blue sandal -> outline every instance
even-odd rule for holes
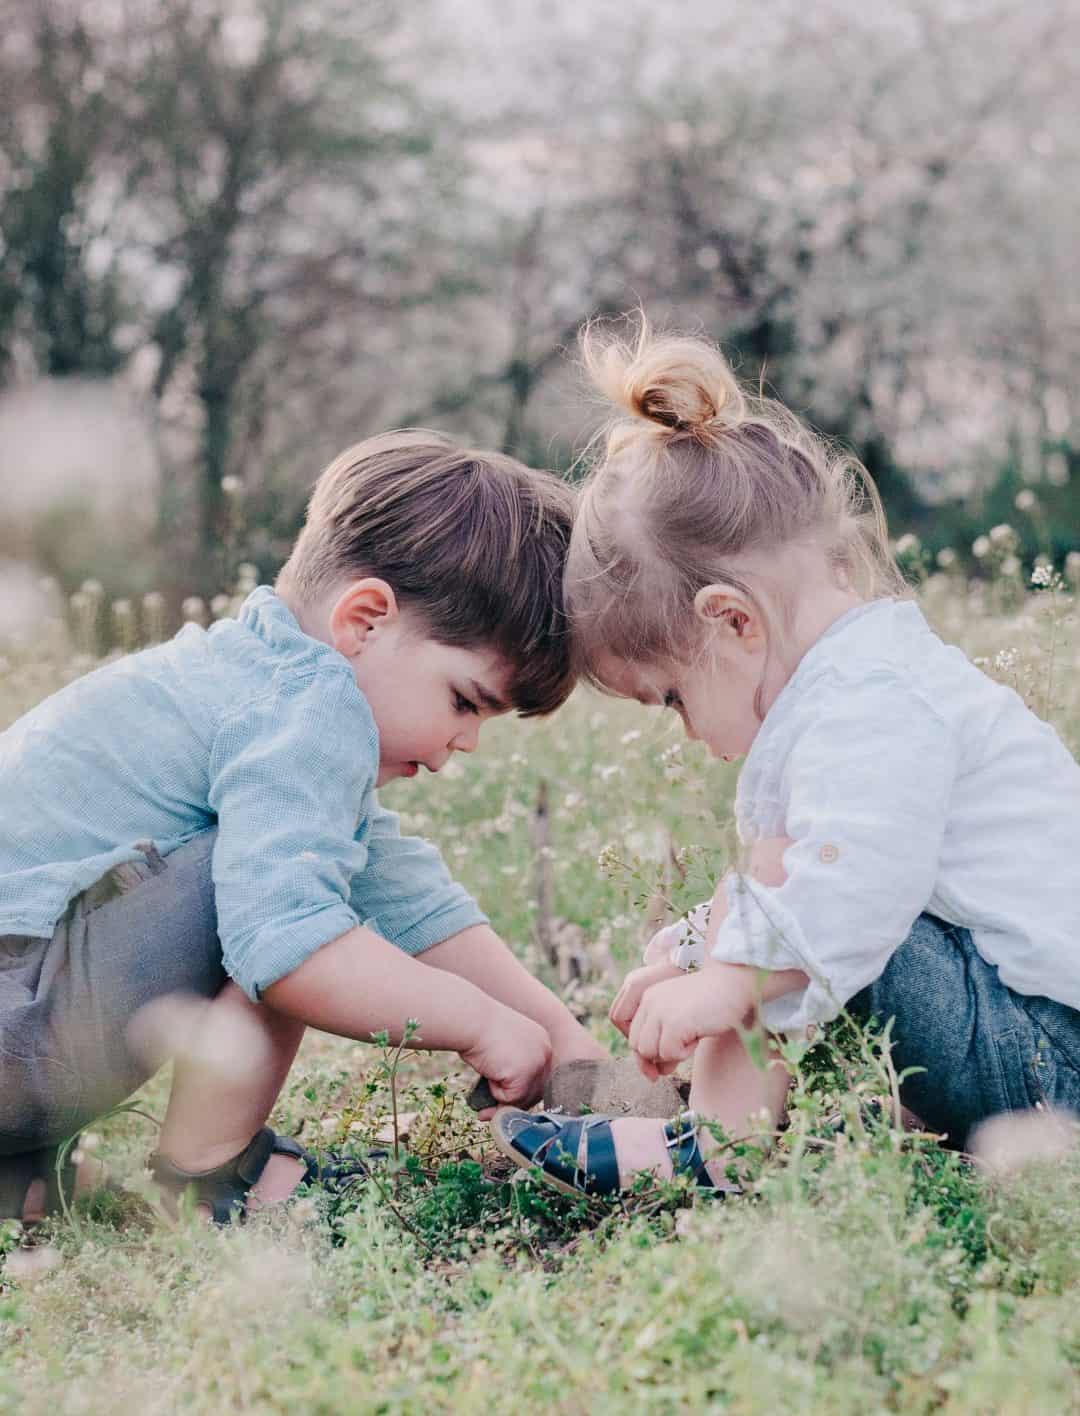
[[[570,1196],[608,1196],[622,1192],[610,1122],[618,1118],[608,1115],[565,1116],[548,1112],[533,1113],[510,1107],[501,1107],[491,1121],[494,1142],[503,1153],[521,1165],[536,1165],[545,1181]],[[727,1192],[727,1187],[713,1185],[697,1140],[698,1122],[695,1112],[686,1111],[664,1126],[665,1143],[670,1153],[675,1176],[689,1176],[703,1193],[716,1196]]]

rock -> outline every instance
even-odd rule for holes
[[[579,1115],[585,1112],[670,1118],[685,1108],[687,1084],[675,1077],[665,1077],[651,1083],[641,1073],[634,1058],[625,1057],[608,1061],[581,1060],[567,1063],[555,1069],[549,1079],[544,1098],[544,1109],[559,1110],[568,1115]]]

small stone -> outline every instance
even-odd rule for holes
[[[671,1118],[685,1108],[685,1100],[678,1078],[669,1076],[650,1083],[643,1075],[632,1056],[607,1061],[579,1060],[564,1064],[552,1071],[544,1097],[545,1110],[561,1110],[571,1117],[585,1113]]]

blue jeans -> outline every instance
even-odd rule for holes
[[[906,1079],[901,1088],[903,1101],[932,1130],[947,1133],[950,1144],[963,1148],[974,1125],[1000,1112],[1028,1110],[1038,1104],[1080,1112],[1080,1012],[1046,998],[1018,994],[1002,983],[996,969],[979,956],[969,932],[924,913],[917,919],[908,938],[893,955],[881,976],[848,1003],[848,1010],[858,1021],[894,1019],[892,1058],[898,1073],[911,1066],[926,1069]]]

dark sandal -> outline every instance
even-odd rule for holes
[[[620,1192],[618,1168],[610,1124],[613,1116],[593,1115],[569,1117],[546,1112],[533,1113],[510,1107],[501,1107],[490,1121],[494,1138],[500,1150],[520,1165],[538,1165],[544,1180],[570,1196],[605,1196]],[[584,1165],[579,1163],[584,1138]]]
[[[303,1162],[305,1170],[297,1187],[317,1183],[338,1194],[369,1174],[369,1167],[363,1160],[333,1153],[321,1161],[292,1138],[281,1136],[268,1127],[263,1127],[239,1156],[212,1170],[195,1173],[180,1169],[158,1153],[152,1155],[148,1163],[153,1177],[164,1193],[166,1206],[173,1215],[177,1214],[181,1197],[190,1191],[196,1204],[206,1204],[216,1225],[228,1225],[238,1218],[242,1221],[247,1215],[250,1192],[273,1154],[284,1154]],[[386,1152],[371,1152],[368,1159],[377,1159]]]
[[[520,1164],[538,1166],[543,1179],[567,1195],[607,1196],[621,1192],[615,1147],[610,1124],[615,1117],[608,1115],[568,1117],[546,1112],[532,1113],[505,1106],[497,1111],[491,1122],[495,1143],[503,1153]],[[670,1153],[675,1176],[688,1175],[702,1192],[719,1197],[728,1191],[712,1183],[697,1141],[697,1118],[693,1112],[684,1112],[675,1121],[664,1125],[665,1143]]]
[[[28,1192],[34,1181],[41,1180],[45,1183],[44,1214],[50,1215],[60,1212],[64,1207],[65,1199],[69,1205],[73,1197],[77,1168],[72,1158],[77,1146],[76,1142],[67,1145],[67,1153],[58,1177],[56,1164],[61,1146],[53,1146],[34,1151],[0,1158],[0,1219],[22,1219]]]
[[[686,1176],[693,1180],[695,1186],[705,1193],[715,1197],[721,1197],[727,1193],[739,1193],[739,1187],[731,1184],[717,1185],[711,1179],[697,1139],[699,1124],[696,1112],[688,1110],[683,1112],[672,1122],[666,1123],[664,1127],[665,1144],[669,1152],[675,1177]]]

